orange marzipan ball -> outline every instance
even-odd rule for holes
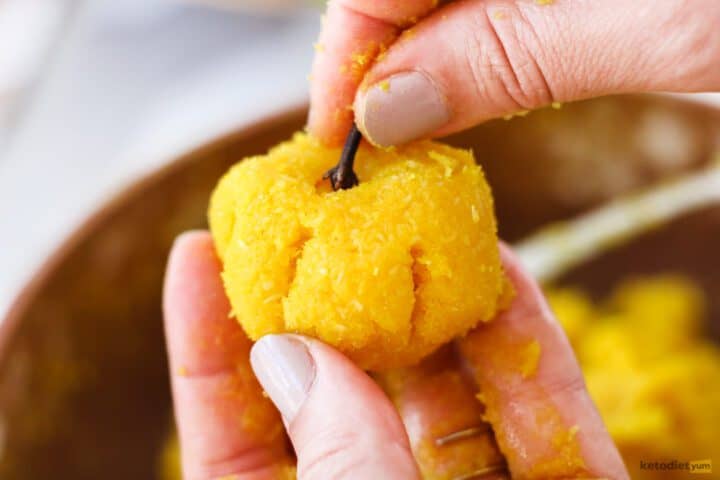
[[[292,332],[312,336],[338,348],[365,369],[378,370],[413,364],[446,342],[496,315],[507,284],[501,267],[491,191],[471,152],[428,140],[390,150],[361,145],[355,163],[360,185],[348,190],[333,192],[322,176],[339,159],[340,150],[327,148],[311,137],[300,132],[290,140],[275,147],[265,155],[248,158],[232,167],[219,183],[210,201],[209,220],[218,255],[224,264],[223,280],[234,314],[252,340],[269,333]]]

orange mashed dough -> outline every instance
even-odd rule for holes
[[[339,159],[340,149],[328,149],[307,135],[298,133],[289,141],[275,147],[265,155],[248,158],[231,168],[213,192],[208,218],[218,254],[224,265],[223,280],[234,314],[253,340],[270,333],[292,332],[313,336],[340,349],[363,368],[375,370],[411,365],[446,342],[496,315],[506,283],[501,265],[491,191],[471,152],[427,140],[388,151],[361,144],[355,163],[360,184],[352,189],[333,192],[322,176]]]
[[[573,288],[547,291],[551,306],[566,330],[583,370],[589,391],[624,459],[633,479],[659,479],[688,478],[688,470],[650,470],[640,468],[640,462],[689,462],[720,458],[720,347],[705,336],[703,330],[704,299],[699,289],[686,278],[674,276],[655,276],[622,282],[607,300],[601,303],[594,302],[583,292]]]

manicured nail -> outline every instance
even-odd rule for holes
[[[260,383],[287,422],[292,421],[305,400],[315,376],[315,368],[313,360],[304,343],[300,340],[289,335],[267,335],[256,342],[251,351],[250,356],[251,365]]]
[[[357,120],[361,128],[372,143],[381,146],[389,146],[398,145],[431,133],[446,124],[451,117],[444,98],[430,78],[421,72],[407,72],[394,75],[370,87],[359,100]]]

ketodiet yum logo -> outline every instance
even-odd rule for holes
[[[640,469],[643,470],[666,471],[685,471],[691,474],[712,474],[712,459],[707,459],[705,460],[681,461],[676,460],[660,461],[640,461]]]

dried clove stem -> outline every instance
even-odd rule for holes
[[[353,124],[344,146],[340,159],[337,165],[325,173],[323,179],[330,179],[333,190],[348,189],[358,185],[359,181],[353,169],[354,161],[362,136],[356,125]]]

